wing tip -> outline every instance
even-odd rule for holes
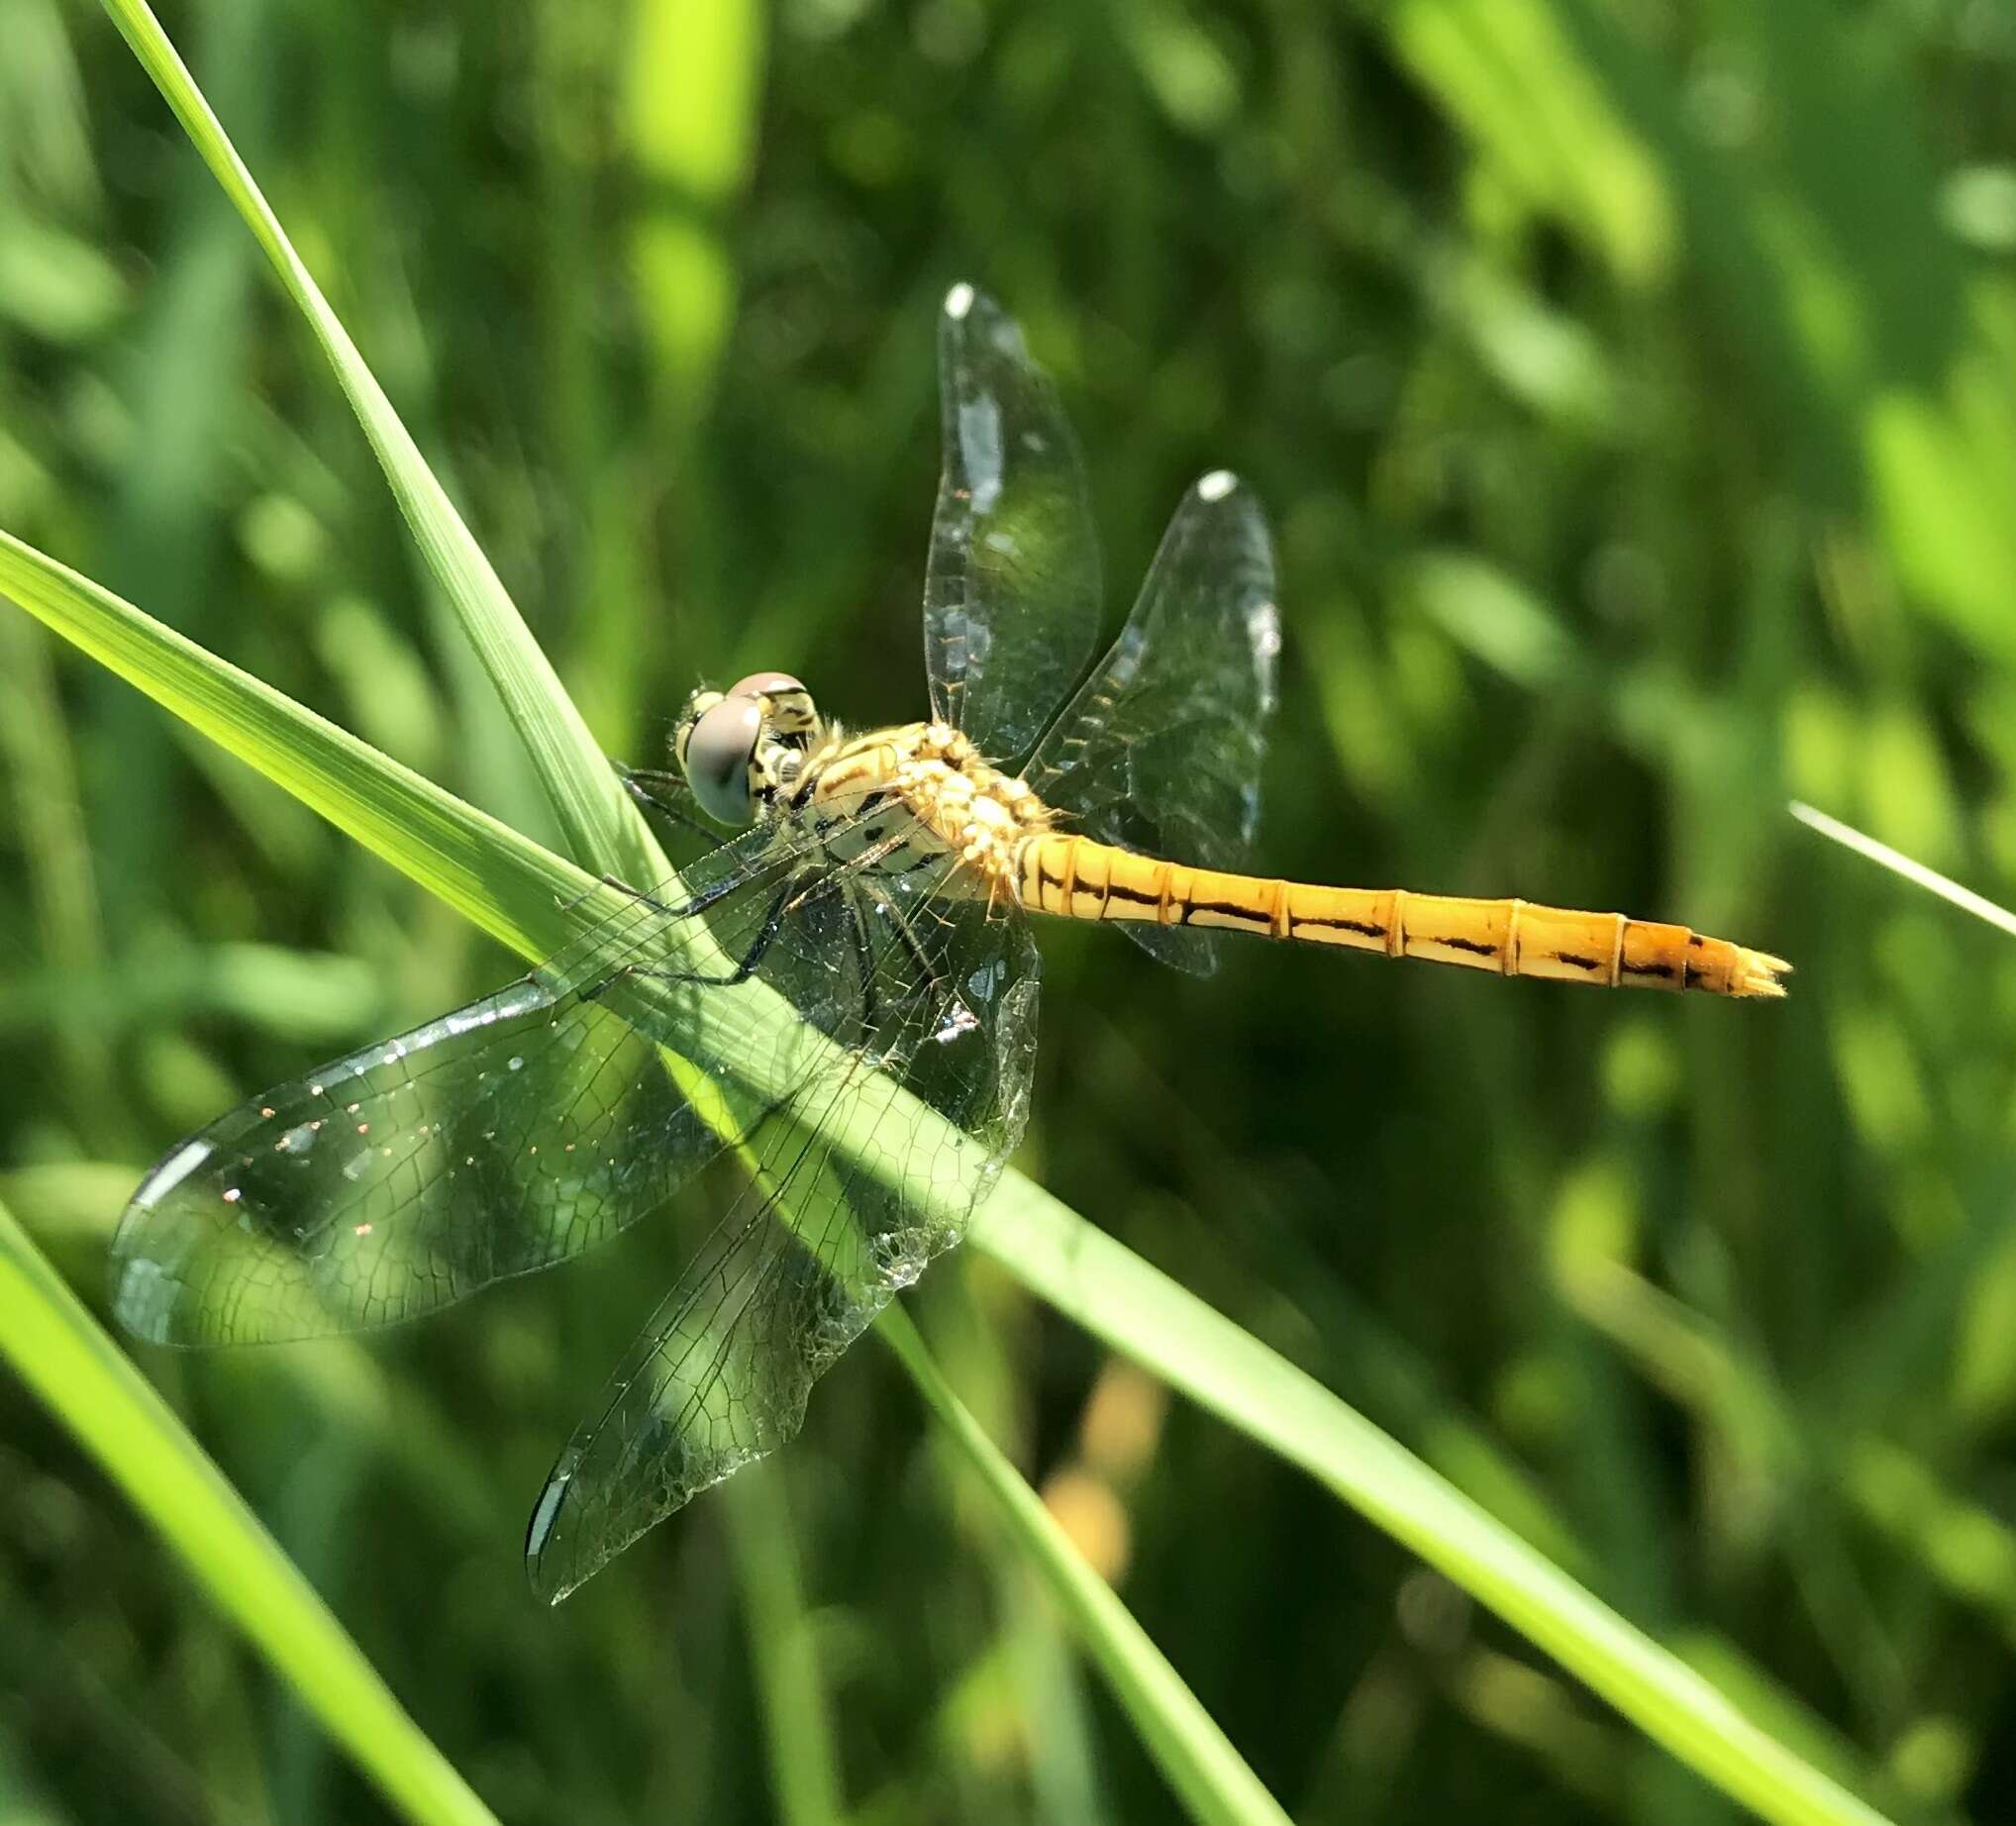
[[[1035,369],[1040,380],[1046,378],[1031,356],[1020,325],[987,290],[963,279],[953,284],[945,294],[938,326],[942,359],[969,359],[989,355]]]
[[[134,1193],[129,1205],[129,1212],[155,1207],[213,1154],[214,1150],[209,1140],[199,1135],[188,1139],[168,1151],[149,1173]]]
[[[528,1526],[525,1554],[527,1576],[532,1590],[550,1606],[557,1606],[581,1581],[580,1576],[561,1581],[556,1565],[550,1565],[548,1557],[564,1504],[572,1474],[572,1463],[565,1458],[551,1472],[534,1507]]]
[[[114,1316],[124,1329],[143,1342],[163,1346],[172,1342],[170,1323],[179,1283],[171,1279],[161,1265],[145,1257],[125,1253],[115,1239],[111,1265],[110,1305]]]
[[[145,1344],[184,1348],[205,1341],[189,1334],[182,1305],[189,1239],[186,1224],[163,1203],[211,1151],[207,1144],[192,1141],[172,1150],[143,1182],[121,1214],[108,1251],[107,1304],[120,1327]]]

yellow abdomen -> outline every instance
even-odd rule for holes
[[[1782,996],[1785,961],[1678,926],[1535,904],[1517,899],[1476,899],[1322,886],[1192,868],[1066,834],[1051,833],[1026,839],[1016,854],[1016,880],[1024,907],[1064,917],[1240,930],[1262,936],[1449,963],[1510,975],[1741,996]]]

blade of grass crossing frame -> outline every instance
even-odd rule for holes
[[[666,872],[662,856],[484,555],[428,465],[397,413],[311,276],[200,90],[145,0],[103,0],[108,12],[251,230],[321,344],[378,458],[418,544],[519,731],[551,797],[570,850],[579,861],[637,881],[661,880]]]
[[[436,1826],[496,1826],[494,1817],[390,1692],[362,1653],[171,1410],[86,1311],[4,1207],[0,1207],[0,1360],[6,1360],[174,1550],[213,1599],[289,1683],[406,1819]]]

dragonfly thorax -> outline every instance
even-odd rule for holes
[[[966,736],[946,723],[928,722],[883,729],[849,738],[836,729],[807,758],[791,798],[800,817],[839,860],[858,859],[882,872],[900,873],[927,858],[952,856],[962,865],[944,890],[984,897],[1015,897],[1016,854],[1023,840],[1051,829],[1052,812],[1025,782],[990,764]]]

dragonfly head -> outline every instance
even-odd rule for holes
[[[675,728],[673,744],[677,761],[702,811],[719,823],[736,829],[753,824],[759,805],[767,803],[798,774],[807,751],[822,733],[819,715],[808,689],[794,677],[776,671],[748,675],[724,691],[696,690],[689,698]]]

